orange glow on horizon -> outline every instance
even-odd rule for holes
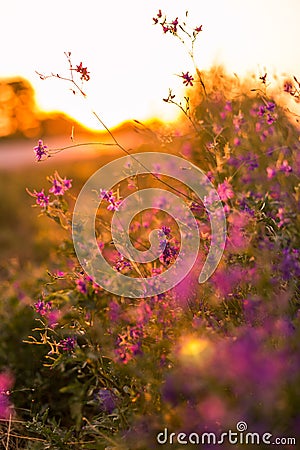
[[[175,107],[162,102],[170,87],[180,97],[183,93],[182,81],[177,75],[187,71],[194,74],[194,67],[183,46],[172,35],[164,35],[160,28],[153,26],[152,18],[160,8],[170,18],[184,19],[186,10],[190,11],[187,22],[193,27],[203,25],[203,30],[195,47],[195,61],[201,70],[207,70],[213,65],[224,64],[229,74],[236,72],[240,77],[250,72],[260,75],[266,70],[269,74],[286,72],[300,77],[294,50],[300,36],[299,21],[300,5],[298,0],[287,0],[284,4],[278,0],[244,0],[213,0],[205,3],[198,0],[175,0],[171,3],[167,0],[154,0],[150,2],[112,0],[108,2],[89,0],[79,7],[76,2],[52,0],[40,3],[35,0],[20,1],[12,0],[1,6],[2,25],[0,31],[3,44],[0,51],[1,61],[5,61],[1,68],[0,77],[21,76],[29,80],[35,89],[37,104],[42,111],[62,111],[93,131],[103,129],[91,112],[95,110],[110,129],[120,123],[135,119],[146,121],[154,117],[169,122],[174,120],[178,113]],[[86,84],[88,100],[72,95],[66,82],[56,79],[40,80],[35,71],[47,74],[54,72],[65,76],[68,67],[63,52],[71,50],[74,64],[82,63],[90,70],[91,80]]]

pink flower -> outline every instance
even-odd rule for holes
[[[182,71],[182,75],[179,77],[183,78],[183,84],[187,85],[185,86],[191,85],[189,86],[193,86],[193,80],[194,80],[193,76],[188,73],[190,72],[183,73]]]
[[[50,197],[44,194],[44,189],[42,189],[42,190],[38,192],[35,189],[33,193],[34,194],[29,193],[33,196],[36,197],[36,204],[41,207],[44,208],[45,208],[49,205],[49,201]]]
[[[177,31],[178,22],[178,18],[176,18],[176,19],[172,21],[171,25],[172,25],[171,31],[174,33],[178,32]]]
[[[292,93],[293,89],[293,85],[291,81],[287,80],[284,83],[284,91],[288,93]]]
[[[52,306],[51,302],[46,302],[39,300],[34,305],[34,307],[35,311],[42,316],[47,315],[47,313],[51,310]]]
[[[278,214],[277,212],[276,216],[279,220],[278,224],[277,224],[279,228],[283,227],[285,225],[290,222],[289,218],[286,217],[286,212],[284,208],[280,207],[279,209],[278,207]]]
[[[9,400],[10,390],[14,383],[14,379],[12,375],[8,372],[4,372],[0,373],[0,419],[9,419],[9,418],[13,411],[12,406]]]
[[[232,112],[232,105],[230,101],[227,101],[225,105],[224,110],[231,112]]]
[[[242,278],[242,270],[238,267],[232,267],[231,269],[219,268],[213,275],[211,279],[214,285],[220,296],[225,297],[232,293],[238,285]]]
[[[119,211],[119,208],[122,202],[123,201],[119,200],[118,201],[114,199],[111,199],[110,203],[107,208],[107,210],[114,211]]]
[[[53,329],[54,328],[57,326],[62,314],[60,310],[56,309],[51,311],[47,314],[48,326]]]
[[[81,61],[80,64],[76,66],[76,72],[80,73],[81,75],[81,80],[88,81],[90,80],[90,76],[89,73],[91,73],[87,71],[87,67],[83,67],[83,65]]]
[[[34,147],[34,151],[36,156],[36,159],[38,162],[42,160],[43,156],[49,156],[48,154],[47,147],[48,146],[43,144],[43,140],[40,139],[38,142],[38,146]]]
[[[276,171],[272,168],[271,167],[267,167],[266,172],[267,170],[267,178],[271,179],[272,178],[276,175]]]
[[[80,278],[75,281],[76,287],[79,292],[83,294],[87,294],[87,285],[84,279]]]
[[[116,200],[115,196],[114,196],[112,191],[108,191],[104,189],[100,189],[100,198],[101,198],[107,201],[110,204],[107,206],[107,210],[114,211],[118,211],[120,206],[122,202],[121,200]]]
[[[292,171],[292,167],[289,165],[287,160],[284,160],[282,163],[281,168],[280,166],[280,171],[287,173],[293,172]]]
[[[62,195],[72,187],[72,180],[66,178],[62,179],[56,171],[54,175],[54,176],[48,179],[52,182],[52,186],[49,190],[49,192],[54,194],[55,195],[60,196]]]
[[[240,110],[239,114],[235,115],[234,114],[233,120],[233,124],[236,131],[239,131],[245,120],[244,121],[244,116],[242,112]]]
[[[224,182],[218,185],[217,191],[222,201],[226,201],[234,197],[234,193],[231,184],[227,181],[229,180],[225,180]]]

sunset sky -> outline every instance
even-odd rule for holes
[[[70,0],[25,0],[2,1],[0,21],[1,57],[0,77],[25,76],[34,86],[39,106],[46,110],[62,110],[88,126],[100,128],[89,112],[91,108],[97,111],[110,128],[125,120],[132,119],[145,120],[153,116],[171,120],[176,111],[173,107],[162,102],[170,87],[176,90],[181,89],[182,83],[176,75],[188,71],[193,72],[193,66],[182,45],[170,35],[163,35],[161,28],[153,26],[152,18],[160,8],[170,19],[183,18],[186,10],[190,10],[188,22],[192,27],[204,25],[195,49],[196,61],[200,69],[206,69],[215,63],[223,63],[230,73],[235,72],[240,75],[250,72],[263,75],[265,69],[271,74],[275,72],[279,75],[284,72],[300,76],[300,63],[297,50],[300,34],[299,22],[300,16],[300,0],[209,0],[126,0],[88,0],[82,1]],[[41,81],[34,72],[67,74],[64,51],[72,51],[74,64],[81,62],[91,71],[91,79],[87,85],[88,101],[73,96],[65,83],[55,80]]]

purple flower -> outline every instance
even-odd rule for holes
[[[14,379],[12,375],[8,372],[3,372],[1,373],[0,374],[0,419],[9,419],[9,418],[12,413],[12,407],[9,400],[10,390],[14,382]]]
[[[234,193],[231,185],[226,179],[224,182],[218,185],[217,191],[222,201],[225,201],[234,197]]]
[[[49,196],[44,194],[44,189],[43,189],[39,192],[38,192],[34,190],[34,194],[36,197],[36,204],[44,208],[45,208],[48,206],[50,197]]]
[[[194,29],[195,32],[198,33],[202,31],[203,31],[203,25],[201,25],[197,27]]]
[[[115,196],[114,196],[112,191],[108,191],[104,189],[100,189],[100,193],[99,194],[100,198],[106,200],[109,204],[107,207],[108,210],[113,211],[118,211],[119,209],[119,207],[122,202],[121,200],[116,200]]]
[[[111,414],[116,407],[117,401],[117,399],[114,393],[109,389],[100,389],[94,393],[94,398],[97,403],[99,403],[101,409],[106,412],[110,414]]]
[[[33,193],[26,188],[27,193],[31,196],[36,198],[36,204],[39,206],[46,209],[49,204],[50,196],[46,195],[45,196],[44,189],[38,192],[35,189]]]
[[[183,80],[183,84],[187,85],[185,86],[191,85],[189,86],[193,86],[193,80],[194,80],[193,76],[188,73],[190,72],[183,73],[183,71],[181,76],[180,76]]]
[[[274,111],[276,105],[274,104],[276,103],[270,102],[269,101],[266,107],[267,110],[271,112]]]
[[[118,258],[117,258],[113,267],[119,272],[120,272],[123,270],[130,270],[132,269],[132,265],[131,265],[130,261],[126,260],[125,259],[123,255],[119,254]]]
[[[281,168],[280,166],[280,171],[285,173],[289,173],[292,172],[292,167],[289,165],[287,160],[284,160],[282,163]]]
[[[109,302],[108,315],[110,322],[115,323],[117,322],[120,317],[121,313],[121,309],[120,304],[113,300]]]
[[[162,237],[164,235],[168,237],[168,235],[169,237],[171,233],[171,229],[170,228],[166,226],[162,226],[161,228],[162,234],[161,232]]]
[[[160,261],[167,265],[171,265],[169,264],[174,261],[178,254],[179,248],[180,247],[173,243],[168,241],[162,240],[160,244],[161,248],[161,250],[165,244],[165,246],[163,252],[159,259],[160,259]]]
[[[245,122],[243,113],[240,110],[239,114],[235,115],[234,114],[233,121],[234,129],[237,131],[239,131],[244,123]]]
[[[34,147],[34,151],[36,156],[36,160],[39,161],[41,161],[44,155],[45,156],[49,156],[47,149],[48,148],[47,146],[43,144],[43,140],[40,139],[38,142],[38,146]]]
[[[248,154],[241,159],[246,162],[248,167],[250,171],[252,171],[258,167],[258,160],[257,155],[253,154],[254,153],[250,153]]]
[[[53,181],[53,185],[50,189],[49,192],[53,193],[55,195],[63,195],[64,193],[64,189],[62,185],[58,180],[54,179]]]
[[[297,249],[284,248],[282,254],[282,260],[280,268],[282,273],[282,276],[284,280],[288,280],[292,278],[294,276],[299,277],[300,275],[300,265],[299,250]]]
[[[83,294],[87,294],[87,286],[85,280],[81,279],[78,279],[75,281],[77,290]]]
[[[59,342],[59,345],[63,351],[67,352],[71,352],[74,350],[76,343],[76,338],[74,337],[67,337]]]
[[[52,306],[51,302],[45,302],[40,300],[34,304],[34,308],[36,312],[42,316],[46,315],[50,310],[51,310]]]
[[[111,211],[119,211],[119,208],[122,202],[121,200],[116,201],[114,198],[110,200],[110,204],[108,205],[107,209]]]
[[[268,113],[267,116],[267,123],[270,125],[274,123],[276,119],[275,117]]]
[[[293,91],[293,85],[291,81],[288,80],[284,82],[284,91],[288,93],[292,93]]]
[[[51,183],[52,181],[52,186],[49,190],[49,192],[55,194],[53,195],[61,196],[72,187],[72,180],[66,178],[62,179],[56,171],[53,178],[52,176],[50,179]]]
[[[101,199],[107,200],[108,201],[113,197],[113,193],[112,191],[108,191],[104,189],[101,188],[100,191],[99,195]]]
[[[267,178],[271,179],[272,178],[276,175],[276,172],[274,168],[268,167],[266,168],[267,174]]]

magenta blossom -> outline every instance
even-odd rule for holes
[[[59,342],[59,345],[64,352],[71,352],[74,350],[76,343],[76,338],[74,337],[67,337]]]
[[[48,179],[52,182],[52,186],[49,190],[50,193],[52,193],[57,196],[61,196],[72,187],[72,180],[66,178],[62,179],[56,171],[54,175],[54,176]]]
[[[43,144],[43,140],[40,139],[38,142],[38,144],[35,148],[34,146],[34,150],[36,157],[36,159],[38,162],[42,160],[44,155],[45,156],[48,157],[49,155],[48,151],[47,150],[48,146]]]
[[[38,192],[35,190],[34,190],[33,194],[28,191],[31,196],[36,197],[36,204],[41,207],[44,208],[45,208],[49,205],[49,201],[50,197],[44,193],[44,189],[42,189],[42,190]]]
[[[9,400],[10,390],[12,386],[14,383],[14,379],[12,375],[8,372],[3,372],[1,373],[0,374],[0,419],[9,419],[9,418],[12,413],[12,405],[11,405]]]
[[[110,204],[107,206],[107,210],[112,211],[118,211],[120,206],[122,202],[121,200],[117,200],[112,191],[108,191],[104,189],[100,189],[100,195],[99,193],[100,198],[105,200]]]
[[[32,197],[34,197],[36,200],[36,205],[40,206],[42,208],[47,208],[47,207],[49,204],[50,196],[45,194],[43,189],[40,191],[36,191],[35,189],[32,193],[27,187],[26,189],[27,193]]]
[[[229,180],[225,180],[224,182],[218,185],[217,191],[222,201],[228,201],[226,200],[231,199],[234,197],[234,193],[231,184],[227,181]]]
[[[193,86],[193,80],[194,80],[193,76],[188,73],[190,72],[183,73],[183,71],[181,76],[180,76],[183,80],[183,84],[187,85],[185,86],[191,85],[189,86]]]
[[[288,80],[284,82],[284,91],[288,93],[292,93],[293,91],[293,85],[291,81]]]
[[[271,168],[272,167],[267,167],[266,172],[267,170],[267,178],[271,179],[272,178],[276,175],[276,173],[275,169]]]
[[[42,316],[46,315],[50,310],[51,310],[52,306],[51,302],[46,302],[39,300],[34,305],[34,307],[35,311]]]

